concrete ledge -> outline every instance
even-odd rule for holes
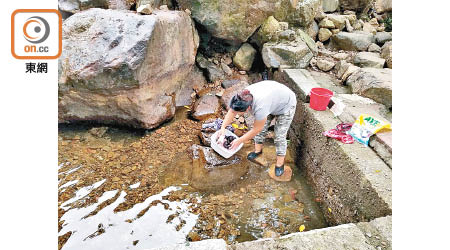
[[[326,250],[330,249],[339,250],[349,249],[370,250],[374,250],[375,248],[366,242],[366,239],[364,235],[355,224],[347,224],[334,227],[314,230],[306,232],[290,234],[276,239],[272,238],[240,243],[238,244],[229,246],[228,249],[233,250],[250,250],[273,249],[286,249],[293,250],[297,249]]]
[[[367,242],[374,246],[378,249],[388,249],[388,250],[392,249],[392,216],[387,216],[385,217],[378,218],[369,222],[365,222],[357,223],[358,228],[363,232],[366,238]]]
[[[365,221],[392,214],[392,171],[378,156],[373,150],[358,143],[350,144],[344,144],[334,139],[323,136],[321,132],[335,127],[339,120],[329,111],[317,111],[310,109],[308,104],[300,104],[294,117],[293,128],[289,133],[291,141],[302,141],[302,146],[296,149],[300,154],[297,160],[306,173],[307,178],[311,182],[316,196],[321,197],[324,214],[330,224],[340,224],[354,222]]]
[[[323,136],[323,132],[336,126],[340,122],[353,122],[363,109],[374,111],[374,115],[385,115],[387,111],[384,106],[355,95],[337,94],[336,98],[347,100],[349,105],[340,117],[335,117],[331,111],[313,111],[306,102],[310,89],[319,86],[307,70],[288,69],[283,71],[279,80],[283,82],[297,94],[298,100],[297,110],[289,133],[289,137],[298,155],[297,164],[302,167],[313,188],[316,196],[320,198],[322,202],[321,206],[328,221],[331,225],[337,225],[347,223],[365,221],[392,214],[392,170],[380,157],[375,151],[358,143],[350,144],[344,144],[334,139]],[[383,144],[379,151],[386,150]],[[365,100],[360,104],[361,98]]]
[[[384,105],[377,103],[370,99],[353,94],[347,94],[348,90],[346,88],[339,86],[335,86],[322,74],[315,72],[310,72],[304,69],[284,69],[282,73],[278,75],[278,80],[286,84],[297,94],[298,100],[305,103],[309,103],[309,94],[312,88],[319,87],[327,88],[336,93],[332,98],[328,107],[331,108],[335,103],[339,102],[345,105],[345,108],[342,114],[338,116],[340,122],[352,123],[358,118],[360,114],[366,113],[387,121],[391,123],[391,115]],[[390,168],[392,168],[392,131],[388,131],[383,134],[378,133],[371,137],[370,143],[369,145]]]

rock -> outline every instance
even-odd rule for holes
[[[376,28],[377,32],[384,32],[386,28],[385,27],[383,22],[379,27]]]
[[[269,68],[279,68],[284,66],[298,68],[304,68],[308,66],[310,61],[313,56],[313,53],[305,42],[301,40],[295,40],[297,41],[282,42],[278,43],[268,42],[263,45],[262,53],[262,57],[265,65]]]
[[[340,4],[341,10],[353,10],[357,12],[360,12],[364,10],[372,1],[373,0],[340,0]]]
[[[190,149],[192,153],[192,161],[193,165],[190,185],[197,189],[204,190],[228,185],[238,180],[248,172],[249,165],[247,160],[243,159],[236,154],[228,159],[226,159],[217,154],[212,148],[200,146],[194,144]]]
[[[198,53],[197,56],[196,61],[201,69],[206,69],[208,79],[210,82],[214,82],[219,81],[225,79],[225,73],[222,69],[222,68],[206,59],[201,53]]]
[[[58,0],[58,8],[62,11],[68,12],[73,14],[85,10],[92,8],[114,9],[117,10],[130,10],[132,3],[132,1],[122,0]]]
[[[170,0],[137,0],[136,3],[136,7],[139,8],[140,6],[149,5],[153,9],[162,9],[159,7],[166,5],[166,7],[171,8],[172,8],[172,1]]]
[[[347,85],[351,86],[352,92],[361,96],[369,98],[379,103],[384,104],[388,108],[392,108],[392,70],[387,68],[382,69],[372,68],[362,68],[353,73],[346,81]]]
[[[373,35],[369,33],[362,32],[356,31],[358,32],[351,32],[353,33],[345,32],[340,32],[332,37],[331,39],[333,43],[334,46],[339,49],[350,51],[366,51],[368,48],[374,41],[375,40]]]
[[[236,79],[231,79],[229,80],[224,80],[222,83],[222,87],[226,89],[236,84],[240,83],[240,80]]]
[[[369,46],[368,51],[371,52],[381,53],[381,47],[374,43],[373,43]]]
[[[295,40],[295,31],[291,30],[287,29],[289,30],[287,30],[279,32],[278,37],[279,35],[279,39],[290,41],[291,41]]]
[[[338,29],[332,29],[331,31],[333,36],[334,35],[335,35],[339,33],[341,31]]]
[[[315,41],[317,37],[319,31],[319,27],[317,23],[314,21],[312,21],[312,22],[308,28],[304,30],[312,39],[313,40]]]
[[[215,133],[213,132],[204,132],[200,131],[199,134],[199,138],[201,142],[204,146],[210,147],[211,145],[211,136]]]
[[[364,23],[362,20],[358,20],[353,26],[354,30],[362,30]]]
[[[337,29],[342,30],[345,28],[345,20],[347,19],[346,16],[335,14],[328,14],[327,17],[330,21],[332,21]]]
[[[319,27],[322,28],[333,29],[335,28],[335,24],[330,20],[327,18],[323,19],[319,24]]]
[[[219,100],[215,95],[211,95],[207,94],[199,98],[194,104],[193,108],[194,114],[193,112],[192,116],[194,119],[202,121],[207,119],[212,118],[217,116],[220,108],[219,101]]]
[[[263,238],[279,238],[280,236],[280,234],[274,231],[270,230],[264,230],[263,234]]]
[[[339,0],[323,0],[322,4],[322,8],[324,12],[335,12],[337,9],[339,5]]]
[[[242,90],[248,86],[249,86],[248,83],[244,82],[240,82],[239,84],[236,84],[226,89],[220,99],[220,101],[223,107],[227,110],[229,109],[229,104],[231,100],[232,97],[237,94]]]
[[[375,36],[375,42],[381,46],[387,42],[392,40],[392,34],[388,32],[377,32]]]
[[[332,56],[334,59],[339,60],[346,60],[349,56],[349,54],[342,52],[338,53],[337,53]]]
[[[109,128],[107,127],[94,127],[96,128],[91,128],[89,131],[89,133],[95,137],[99,138],[103,137],[106,132],[107,132]]]
[[[233,63],[241,70],[249,71],[251,69],[254,59],[256,55],[256,51],[250,44],[246,43],[244,43],[236,53],[233,59]]]
[[[363,31],[367,33],[371,33],[375,35],[377,33],[377,29],[370,24],[371,23],[364,23],[363,27]]]
[[[321,70],[327,72],[331,70],[335,65],[336,64],[332,61],[327,60],[323,59],[318,59],[317,62],[317,67]]]
[[[142,5],[138,7],[136,11],[139,13],[148,15],[152,14],[153,10],[151,6],[149,5],[151,4],[145,4],[147,5]]]
[[[201,236],[197,233],[192,231],[190,233],[189,231],[188,237],[192,243],[193,242],[199,241],[201,240]]]
[[[338,62],[335,67],[338,69],[337,74],[338,78],[342,80],[342,82],[345,82],[349,76],[355,72],[360,69],[360,68],[354,65],[343,60],[342,60]]]
[[[332,32],[328,29],[324,28],[320,28],[318,36],[319,40],[319,41],[323,42],[328,40],[332,35]]]
[[[192,17],[199,23],[204,26],[209,33],[215,37],[232,41],[235,43],[241,43],[246,41],[256,30],[270,14],[269,8],[270,9],[276,8],[274,4],[267,1],[261,1],[261,5],[257,6],[250,3],[250,1],[215,1],[177,0],[180,8],[185,9],[190,9],[192,13]],[[254,13],[250,19],[249,17],[244,13]]]
[[[222,69],[226,74],[226,75],[231,76],[233,73],[232,69],[226,64],[222,62],[221,61],[220,65]]]
[[[297,37],[295,38],[298,39],[299,39],[306,43],[308,47],[311,51],[314,54],[312,55],[317,55],[318,53],[318,49],[317,45],[316,45],[314,40],[306,33],[303,30],[299,29],[296,32]]]
[[[155,11],[153,15],[137,15],[131,12],[99,9],[94,8],[72,15],[63,22],[63,51],[59,61],[59,81],[58,114],[59,122],[67,122],[83,120],[121,124],[141,128],[151,129],[172,118],[175,112],[175,91],[180,88],[181,83],[192,70],[194,65],[199,39],[191,18],[185,12],[163,12]]]
[[[178,4],[181,9],[190,9],[192,12],[192,17],[199,23],[206,28],[209,33],[216,37],[231,41],[236,44],[245,42],[269,16],[273,15],[278,21],[284,21],[305,27],[310,24],[320,6],[320,0],[300,1],[293,5],[290,0],[245,0],[237,1],[225,0],[227,1],[205,0],[201,1],[195,0],[177,0]]]
[[[349,20],[347,18],[345,21],[345,26],[347,31],[349,32],[353,32],[354,30],[354,29],[351,25]]]
[[[385,59],[381,58],[379,54],[370,52],[359,52],[354,58],[354,64],[360,67],[365,68],[383,68],[385,63]]]
[[[230,56],[226,55],[223,57],[222,57],[221,61],[227,65],[230,65],[232,62],[232,58]]]
[[[375,4],[375,8],[377,13],[380,14],[387,12],[391,12],[392,10],[392,0],[376,0]]]
[[[279,7],[275,11],[274,17],[280,21],[284,21],[297,26],[307,27],[311,23],[318,12],[321,11],[321,0],[314,0],[302,1],[294,0],[296,1],[288,0],[282,0],[275,4]],[[259,0],[255,2],[260,2]]]
[[[256,35],[257,35],[257,45],[261,47],[265,42],[272,41],[277,41],[278,39],[278,33],[281,29],[281,25],[280,24],[273,16],[269,16],[264,22],[261,26]]]
[[[169,11],[169,9],[167,5],[162,5],[158,8],[161,10],[165,11]]]
[[[390,41],[384,44],[381,49],[381,57],[385,59],[387,64],[388,68],[392,69],[392,42]]]
[[[192,105],[193,101],[195,94],[194,90],[200,90],[207,83],[205,78],[202,73],[198,68],[194,66],[194,68],[187,77],[183,80],[181,85],[179,89],[175,91],[175,103],[176,107],[188,106]],[[194,97],[192,95],[194,92]]]
[[[316,44],[319,49],[324,49],[325,47],[323,43],[319,41],[317,41]]]
[[[280,28],[280,30],[287,30],[289,27],[289,23],[285,22],[279,22]]]

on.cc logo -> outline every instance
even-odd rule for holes
[[[44,18],[38,16],[34,16],[29,18],[28,18],[23,27],[23,31],[25,39],[29,42],[35,44],[41,43],[45,41],[48,37],[50,33],[50,27],[48,23]]]

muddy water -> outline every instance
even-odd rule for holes
[[[254,163],[249,163],[249,172],[230,185],[202,190],[197,189],[189,178],[192,165],[192,160],[188,148],[193,144],[199,144],[197,134],[201,124],[187,119],[186,110],[179,109],[174,120],[153,131],[141,131],[109,127],[93,130],[99,125],[61,125],[59,131],[59,167],[58,171],[59,185],[59,249],[140,249],[211,238],[222,238],[229,243],[246,241],[266,237],[275,237],[298,231],[300,226],[304,225],[306,231],[327,226],[324,218],[301,171],[294,165],[292,154],[290,148],[286,160],[286,164],[293,167],[293,177],[290,182],[282,183],[272,180],[268,175],[267,168]],[[263,157],[268,162],[275,162],[275,147],[269,139],[265,145]],[[238,154],[244,161],[247,151],[252,150],[252,144],[246,144]]]

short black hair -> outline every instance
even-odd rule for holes
[[[229,105],[232,110],[239,112],[245,112],[252,103],[253,99],[253,97],[248,90],[244,89],[244,90],[232,97],[232,98]]]

